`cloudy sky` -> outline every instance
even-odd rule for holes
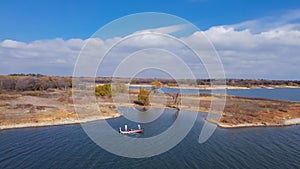
[[[207,50],[201,42],[204,36],[207,42],[211,42],[210,49],[214,48],[223,65],[226,77],[231,78],[280,79],[287,79],[300,80],[300,1],[246,1],[188,0],[184,1],[167,1],[155,3],[151,1],[120,1],[108,3],[103,2],[63,1],[25,1],[0,1],[0,74],[23,73],[39,73],[49,75],[73,75],[74,66],[80,54],[89,54],[88,49],[92,53],[104,53],[114,45],[119,44],[119,48],[110,53],[109,59],[104,59],[101,67],[106,69],[99,74],[105,76],[110,75],[117,67],[122,59],[132,55],[131,62],[127,61],[130,66],[137,65],[134,61],[140,59],[156,65],[167,63],[171,64],[170,67],[178,65],[177,61],[182,60],[190,67],[196,66],[192,56],[177,43],[158,36],[150,36],[144,32],[153,32],[170,35],[177,39],[193,46],[196,51]],[[140,18],[134,22],[124,22],[111,26],[107,24],[121,17],[139,12],[150,12],[168,13],[186,19],[182,23],[171,20],[166,21],[162,16],[156,19]],[[152,54],[148,49],[137,53],[132,49],[141,49],[146,48],[163,48],[164,50],[153,50]],[[132,33],[141,35],[126,41],[121,41]],[[194,25],[200,30],[187,28],[185,21]],[[206,77],[200,73],[203,68],[193,69],[199,77]],[[160,55],[160,62],[151,62],[154,55]],[[172,59],[170,52],[179,54],[179,60]],[[102,31],[97,30],[104,26],[110,29]],[[205,53],[203,57],[211,57]]]

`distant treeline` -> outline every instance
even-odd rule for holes
[[[227,85],[234,86],[243,86],[248,87],[260,85],[266,86],[275,85],[281,85],[294,86],[298,86],[300,85],[300,81],[292,80],[273,80],[255,79],[226,79]]]
[[[71,88],[72,86],[72,78],[68,77],[64,77],[44,76],[38,76],[36,75],[32,76],[28,75],[24,76],[16,75],[18,76],[14,76],[8,75],[10,76],[0,76],[0,90],[6,90],[27,91],[32,91],[39,90],[41,91],[49,89],[64,89]]]
[[[50,89],[66,89],[72,87],[72,77],[67,77],[47,76],[39,74],[13,74],[9,75],[0,75],[0,90],[15,90],[19,91],[40,90],[40,91]],[[205,79],[191,80],[178,80],[170,79],[148,78],[135,78],[131,79],[121,78],[97,77],[95,79],[95,83],[100,83],[104,84],[107,83],[111,83],[112,81],[120,83],[126,83],[130,82],[132,84],[150,84],[155,81],[157,81],[165,85],[172,85],[176,86],[177,83],[188,85],[209,85],[214,82],[218,80]],[[226,79],[226,84],[232,86],[241,86],[248,87],[262,85],[264,86],[277,85],[300,86],[300,81],[282,80],[275,80],[253,79]],[[93,81],[93,78],[87,78],[81,77],[83,78],[77,78],[83,81]]]
[[[114,79],[106,77],[99,77],[95,79],[96,84],[97,83],[110,83],[111,81],[126,82],[126,83],[130,81],[131,84],[150,84],[154,81],[158,81],[165,85],[171,84],[169,85],[180,83],[178,84],[195,85],[211,85],[211,82],[216,82],[219,80],[209,79],[199,79],[195,80],[183,79],[176,80],[172,79],[168,79],[150,78],[138,78],[128,79],[122,78],[124,79],[118,78],[114,78]],[[226,79],[226,84],[232,86],[243,86],[248,87],[261,85],[265,86],[276,85],[300,86],[300,80],[275,80],[255,79]],[[217,84],[219,83],[215,83],[213,84]]]
[[[46,76],[38,73],[37,74],[31,73],[26,74],[22,73],[16,74],[17,73],[13,74],[9,74],[8,76],[35,76],[37,77]]]

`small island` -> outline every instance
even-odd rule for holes
[[[96,78],[97,85],[95,91],[96,98],[99,108],[99,112],[86,111],[86,114],[81,114],[79,119],[75,111],[74,106],[79,106],[89,111],[91,104],[79,105],[74,105],[72,94],[72,81],[71,77],[60,77],[36,75],[16,75],[4,76],[0,76],[0,129],[46,126],[80,123],[103,119],[114,118],[122,115],[115,110],[115,106],[122,106],[141,107],[150,106],[156,108],[165,108],[186,110],[190,111],[208,113],[211,105],[210,104],[212,99],[217,100],[226,97],[226,104],[223,112],[219,118],[207,118],[206,120],[221,127],[228,128],[259,126],[283,126],[296,124],[300,124],[300,102],[281,101],[266,99],[241,97],[217,94],[193,94],[179,95],[175,93],[168,93],[150,92],[140,86],[147,85],[156,89],[163,87],[181,87],[172,82],[161,79],[137,79],[133,85],[137,85],[142,88],[136,89],[127,89],[123,84],[116,87],[126,96],[129,92],[130,102],[114,102],[112,98],[113,93],[110,85],[111,79],[107,78]],[[285,85],[290,85],[294,87],[298,87],[300,83],[296,81],[286,81]],[[267,87],[278,85],[282,86],[284,85],[277,82]],[[147,96],[151,97],[151,104]]]

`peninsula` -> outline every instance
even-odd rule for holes
[[[141,106],[134,103],[139,94],[133,90],[129,90],[130,102],[114,102],[112,98],[108,96],[98,96],[97,101],[99,108],[99,112],[92,112],[88,111],[79,118],[74,109],[74,106],[80,106],[88,110],[90,105],[74,105],[72,95],[72,85],[70,77],[30,76],[0,76],[0,129],[46,126],[80,123],[103,119],[119,117],[121,114],[115,110],[115,106]],[[180,95],[181,103],[178,107],[183,110],[208,113],[211,105],[211,100],[217,100],[226,97],[226,102],[223,113],[220,114],[220,118],[207,118],[206,120],[216,124],[221,127],[229,128],[257,126],[282,126],[296,124],[300,124],[300,102],[293,102],[254,98],[239,97],[226,95],[221,95],[201,94],[199,95]],[[151,93],[151,106],[159,108],[172,108],[177,107],[171,103],[175,100],[170,93]],[[128,94],[124,92],[124,96]]]

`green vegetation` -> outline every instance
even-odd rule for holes
[[[154,89],[158,89],[162,88],[163,84],[157,80],[156,80],[152,82],[151,83],[151,84]]]
[[[108,82],[108,84],[100,85],[95,87],[95,95],[98,96],[105,96],[112,97],[112,91],[111,86]]]
[[[138,101],[137,103],[145,106],[150,105],[150,93],[151,91],[147,89],[145,89],[141,87],[138,95]]]
[[[167,86],[170,87],[178,87],[179,85],[175,83],[167,83]]]
[[[114,84],[114,85],[113,89],[110,83],[107,83],[103,85],[99,85],[95,87],[95,95],[98,96],[106,96],[111,97],[116,93],[124,93],[128,92],[128,90],[125,84],[123,83],[118,83]]]

